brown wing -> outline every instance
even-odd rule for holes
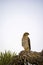
[[[28,43],[30,51],[31,50],[30,39],[28,37]]]

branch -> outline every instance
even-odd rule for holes
[[[9,64],[10,65],[24,65],[24,63],[29,62],[30,64],[43,65],[43,51],[39,52],[35,52],[31,51],[30,52],[26,51],[22,51],[19,53],[20,54],[16,56],[12,58],[12,59]]]

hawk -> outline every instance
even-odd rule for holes
[[[24,47],[25,51],[30,51],[31,49],[30,42],[30,38],[28,37],[29,33],[27,32],[26,31],[23,35],[22,40],[22,46]]]

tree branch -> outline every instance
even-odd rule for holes
[[[9,64],[10,65],[25,65],[23,64],[29,62],[31,64],[39,65],[43,65],[43,51],[39,52],[35,52],[31,51],[30,52],[26,51],[22,51],[19,53],[20,54],[16,56],[12,58],[12,59]]]

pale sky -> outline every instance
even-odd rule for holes
[[[21,44],[22,44],[21,39],[22,41],[22,36],[24,32],[29,32],[30,33],[30,37],[29,35],[31,42],[31,50],[34,51],[41,51],[43,48],[43,0],[0,0],[0,51],[4,52],[5,50],[8,51],[8,50],[18,53],[22,50],[23,50],[23,48]]]

